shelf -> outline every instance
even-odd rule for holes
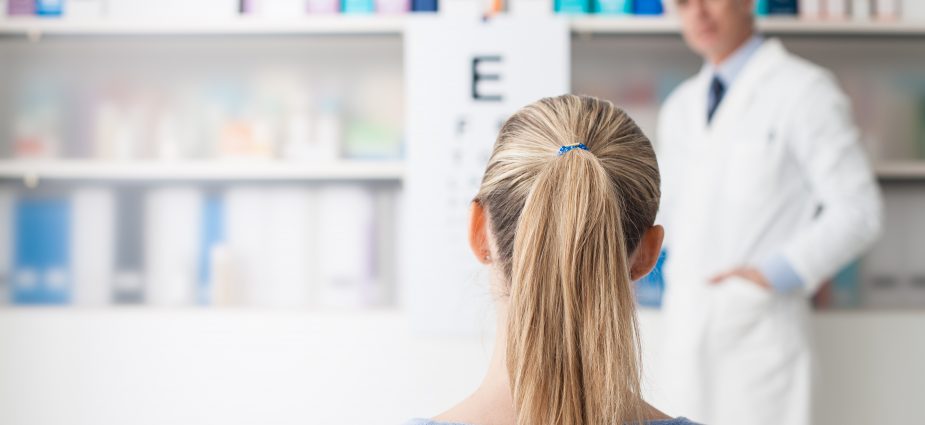
[[[281,20],[274,20],[249,17],[209,21],[191,20],[170,21],[166,20],[113,19],[77,20],[29,17],[0,19],[0,35],[24,35],[35,38],[44,35],[239,35],[400,35],[403,30],[405,18],[398,16],[320,16]]]
[[[0,164],[0,179],[20,179],[33,184],[41,179],[62,180],[160,181],[181,181],[185,180],[208,181],[246,180],[253,181],[272,181],[287,180],[310,181],[353,180],[396,181],[402,180],[404,167],[400,161],[348,161],[321,163],[300,163],[265,160],[261,161],[227,160],[163,162],[151,161],[134,161],[112,162],[93,160],[31,160],[2,160]]]
[[[925,180],[925,160],[920,161],[899,161],[882,163],[875,166],[876,173],[879,178],[885,180]]]
[[[46,35],[334,35],[402,35],[407,20],[416,19],[413,15],[312,16],[289,19],[274,19],[247,17],[208,21],[188,20],[94,19],[40,18],[29,17],[13,18],[0,18],[0,35],[24,35],[34,39]],[[792,18],[764,18],[757,21],[760,30],[770,35],[877,36],[925,37],[925,22],[833,21],[808,21]],[[583,16],[568,16],[572,30],[575,34],[656,35],[680,35],[680,25],[675,17],[620,17],[587,15]]]
[[[399,181],[404,178],[404,161],[352,161],[305,163],[264,160],[162,161],[117,161],[113,162],[97,160],[11,160],[0,160],[0,180],[22,180],[29,182],[46,179],[55,180],[163,181],[280,181],[284,180],[305,181],[360,180],[381,181]],[[876,175],[882,180],[925,180],[925,160],[885,162],[875,166]]]
[[[925,22],[883,21],[807,21],[789,18],[771,18],[757,21],[759,29],[767,34],[820,35],[875,36],[910,36],[914,37],[925,36]]]
[[[886,36],[925,37],[925,22],[836,21],[808,21],[792,18],[763,18],[756,21],[760,31],[769,35],[813,35],[836,36]],[[680,25],[676,18],[666,17],[641,18],[637,17],[615,17],[589,16],[571,18],[571,29],[578,34],[651,35],[680,35]]]
[[[634,35],[661,34],[672,35],[680,34],[680,27],[676,19],[661,17],[618,17],[596,16],[588,16],[571,18],[571,28],[574,33],[582,35],[605,34]]]

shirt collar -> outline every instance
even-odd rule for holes
[[[744,68],[748,61],[764,42],[764,38],[761,35],[755,34],[724,61],[718,65],[714,65],[709,63],[706,65],[710,71],[711,75],[718,75],[727,88],[731,86]]]

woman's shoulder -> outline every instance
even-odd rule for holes
[[[435,421],[431,419],[420,418],[416,418],[408,421],[401,425],[467,425],[465,424],[447,422],[443,422]]]
[[[659,420],[647,422],[646,425],[698,425],[685,418],[681,417],[673,419]],[[404,425],[465,425],[467,424],[434,421],[433,419],[415,418],[403,424]]]
[[[683,417],[678,417],[680,418],[661,420],[649,422],[648,421],[647,425],[698,425],[693,422]]]

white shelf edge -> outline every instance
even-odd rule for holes
[[[397,181],[403,179],[404,167],[401,161],[370,161],[304,162],[287,162],[276,160],[257,161],[233,160],[185,161],[132,161],[112,162],[96,160],[43,160],[39,161],[3,160],[0,164],[0,179],[21,179],[27,181],[34,181],[46,179],[57,180],[173,181],[184,180],[207,181],[250,180],[295,180],[314,181],[337,180],[370,180]]]
[[[680,26],[676,19],[669,17],[622,17],[598,16],[591,15],[587,16],[570,17],[570,25],[573,32],[579,34],[622,34],[626,35],[665,34],[680,34]]]
[[[925,36],[925,22],[905,21],[878,21],[874,20],[860,21],[845,20],[837,21],[812,21],[790,18],[766,18],[758,20],[758,27],[761,31],[773,34],[818,34],[823,35],[832,34],[855,35],[896,35]]]
[[[409,313],[404,309],[392,306],[376,307],[345,307],[341,308],[323,307],[272,307],[250,306],[216,306],[212,305],[198,306],[176,306],[172,307],[141,304],[142,305],[103,305],[89,306],[77,304],[51,305],[32,305],[0,304],[0,318],[13,316],[26,317],[37,315],[104,316],[137,316],[184,315],[189,317],[210,316],[254,316],[277,317],[294,317],[328,319],[368,317],[373,319],[392,318],[401,319],[407,317]]]
[[[759,31],[772,35],[804,34],[817,35],[858,35],[925,36],[925,22],[893,21],[812,21],[786,17],[774,18],[761,18],[756,21]],[[680,23],[674,17],[627,17],[583,16],[571,18],[571,29],[578,34],[603,34],[636,35],[657,34],[680,35]]]
[[[417,18],[418,14],[399,15],[344,15],[308,16],[290,19],[272,19],[247,16],[214,20],[202,20],[94,19],[43,18],[26,17],[0,18],[0,34],[36,37],[47,35],[239,35],[402,35],[407,21]],[[757,23],[759,30],[772,35],[803,34],[817,35],[904,36],[925,36],[925,21],[813,21],[787,17],[758,18]],[[676,17],[629,17],[598,15],[561,15],[569,20],[572,31],[577,34],[668,35],[680,35],[680,26]],[[419,16],[436,16],[423,13]]]
[[[214,160],[192,161],[113,161],[91,160],[0,160],[0,180],[32,180],[36,179],[67,180],[126,180],[131,181],[186,180],[209,181],[244,180],[319,180],[373,180],[398,181],[403,179],[405,166],[402,160],[347,160],[332,162],[293,162],[278,160]],[[925,160],[919,161],[894,161],[878,163],[874,168],[878,179],[925,179]]]
[[[243,17],[213,20],[153,20],[131,19],[120,20],[103,18],[82,20],[62,18],[12,18],[0,19],[0,34],[21,34],[30,36],[51,35],[228,35],[236,34],[247,35],[299,35],[303,34],[384,35],[399,35],[403,32],[405,18],[400,16],[365,15],[350,16],[319,16],[294,19],[271,19],[252,17]]]
[[[878,164],[874,167],[876,175],[881,179],[902,180],[925,180],[925,160],[919,161],[899,161],[885,162]]]

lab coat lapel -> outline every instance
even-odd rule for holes
[[[748,110],[748,105],[753,99],[761,84],[766,81],[765,76],[773,70],[783,59],[786,53],[778,39],[767,39],[750,59],[743,69],[740,75],[729,89],[725,97],[718,107],[711,125],[706,129],[712,138],[724,139],[731,129],[742,120],[742,113]]]

